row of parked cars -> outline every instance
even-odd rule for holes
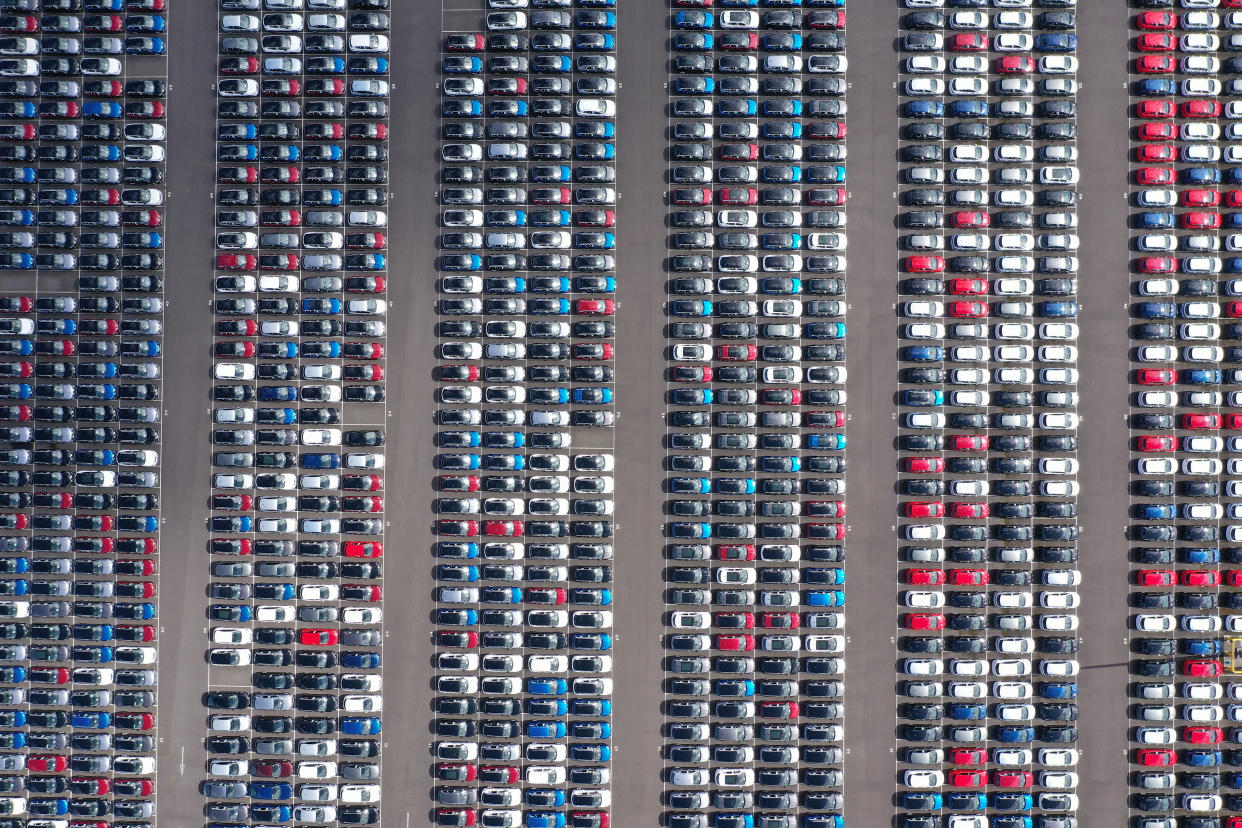
[[[1234,610],[1242,607],[1236,564],[1242,557],[1233,540],[1242,536],[1234,483],[1236,407],[1233,364],[1242,354],[1233,342],[1241,335],[1232,298],[1242,285],[1234,279],[1233,190],[1237,159],[1229,145],[1236,131],[1242,64],[1234,56],[1242,44],[1235,31],[1242,22],[1229,3],[1143,1],[1131,15],[1131,92],[1135,99],[1131,140],[1131,388],[1131,609],[1131,809],[1140,828],[1214,828],[1235,823],[1242,752],[1235,749],[1242,717],[1242,683],[1232,680],[1232,639],[1236,632]]]
[[[669,60],[667,353],[666,482],[664,740],[665,824],[674,828],[784,828],[845,825],[843,800],[845,628],[846,442],[846,4],[722,3],[674,2]]]
[[[612,557],[614,466],[609,429],[614,425],[615,191],[617,68],[614,2],[490,1],[482,32],[450,34],[443,39],[441,131],[437,407],[435,597],[434,815],[438,825],[552,828],[605,828],[610,824],[612,732]]]
[[[983,826],[1066,828],[1077,825],[1078,618],[1077,347],[1077,16],[1072,3],[908,2],[902,22],[899,271],[899,536],[901,540],[897,781],[898,824],[912,828]]]
[[[380,738],[383,706],[382,659],[385,435],[380,407],[350,405],[385,401],[390,19],[387,0],[220,0],[217,94],[214,390],[208,651],[212,685],[205,697],[208,718],[205,816],[212,825],[308,823],[323,825],[377,825],[380,818]]]
[[[46,0],[0,13],[0,113],[6,121],[0,132],[0,265],[41,289],[0,296],[2,457],[0,592],[0,674],[2,703],[0,824],[91,824],[113,819],[146,826],[154,823],[156,596],[159,526],[161,357],[165,108],[164,60],[133,56],[164,53],[165,10],[140,2]]]

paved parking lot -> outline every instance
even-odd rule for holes
[[[1232,275],[1242,270],[1242,260],[1232,256],[1242,243],[1234,231],[1238,155],[1232,145],[1242,113],[1237,104],[1241,16],[1228,10],[1168,9],[1148,4],[1131,18],[1131,303],[1130,524],[1132,594],[1131,639],[1131,812],[1139,826],[1218,825],[1218,814],[1236,811],[1242,801],[1233,791],[1239,779],[1236,722],[1242,719],[1242,683],[1235,681],[1235,646],[1241,598],[1240,552],[1232,544],[1239,535],[1236,474],[1237,426],[1236,362],[1242,353],[1232,342],[1242,335],[1233,298],[1242,288]]]
[[[3,814],[30,820],[109,817],[143,822],[154,815],[157,594],[160,532],[163,239],[167,17],[160,6],[81,10],[79,3],[50,3],[6,19],[6,57],[0,66],[4,96],[2,224],[4,371],[3,533],[3,727]]]
[[[381,722],[385,432],[384,427],[387,266],[389,19],[386,2],[310,2],[306,11],[258,11],[257,4],[221,0],[216,138],[216,218],[213,471],[208,550],[212,554],[209,616],[208,775],[202,786],[208,819],[371,824],[379,821],[380,740]],[[264,715],[269,710],[321,715]]]
[[[615,293],[617,26],[610,2],[598,9],[494,11],[473,20],[478,29],[445,33],[441,58],[440,235],[436,410],[437,565],[434,570],[436,822],[442,824],[607,826],[611,803],[613,471]]]
[[[668,825],[843,825],[843,753],[844,537],[846,194],[845,8],[841,5],[814,11],[675,11],[671,20],[667,292],[666,481],[664,806]]]

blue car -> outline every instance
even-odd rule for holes
[[[846,448],[847,444],[847,437],[843,434],[813,434],[806,437],[806,444],[808,448],[823,450],[841,450]]]
[[[481,590],[480,598],[483,603],[517,604],[522,602],[524,593],[521,587],[485,587]]]
[[[797,122],[787,123],[783,123],[765,122],[762,127],[761,133],[764,138],[776,140],[799,139],[803,136],[803,129],[802,124]]]
[[[127,54],[144,55],[161,55],[166,53],[166,45],[164,39],[160,37],[135,36],[125,38],[125,50]]]
[[[812,606],[844,606],[846,603],[846,595],[844,591],[838,590],[808,591],[805,595],[808,604]]]
[[[1036,311],[1036,315],[1052,318],[1068,318],[1077,317],[1079,310],[1079,305],[1075,302],[1061,301],[1037,302]]]
[[[600,605],[611,605],[613,600],[611,589],[603,589],[593,590],[582,588],[570,589],[570,603],[579,604],[590,604],[597,603]],[[593,593],[598,596],[598,601],[593,600],[590,596]]]
[[[786,471],[793,472],[797,472],[801,471],[802,465],[801,458],[796,456],[788,457],[789,462],[787,467],[785,461],[787,457],[781,456],[760,456],[760,468],[765,471],[780,472]]]
[[[71,717],[71,727],[78,728],[101,729],[110,727],[112,723],[112,714],[105,712],[82,712],[78,713],[73,713]]]
[[[1176,226],[1176,214],[1168,212],[1142,212],[1137,215],[1136,220],[1139,227],[1143,229],[1168,229]],[[1229,217],[1238,216],[1242,219],[1242,213],[1229,213]]]
[[[526,689],[528,693],[535,695],[562,695],[568,692],[568,684],[565,679],[540,677],[538,678],[530,678],[526,680]]]
[[[955,100],[945,109],[948,116],[954,118],[983,118],[989,116],[989,109],[986,102],[977,100]]]
[[[483,70],[483,62],[480,57],[472,56],[453,56],[444,58],[442,65],[442,71],[446,74],[480,74]]]
[[[1181,172],[1182,183],[1185,184],[1207,186],[1218,185],[1221,181],[1221,177],[1220,170],[1215,168],[1199,167],[1184,168]]]
[[[616,14],[611,12],[578,11],[575,20],[576,27],[580,29],[614,29],[616,26]]]
[[[346,60],[342,57],[317,57],[306,61],[305,70],[308,74],[335,74],[344,73],[346,69]]]
[[[291,799],[293,795],[293,786],[287,783],[267,782],[251,782],[248,789],[249,796],[255,799],[269,801]]]
[[[1078,35],[1063,33],[1044,33],[1037,36],[1035,40],[1035,47],[1037,51],[1062,53],[1075,51],[1078,47]]]
[[[1019,726],[1002,726],[995,728],[995,737],[998,741],[1007,743],[1028,742],[1033,742],[1035,738],[1035,728]]]
[[[802,822],[803,828],[845,828],[844,816],[838,814],[808,814],[803,817]]]
[[[382,730],[382,725],[380,719],[376,717],[348,717],[341,720],[341,728],[343,733],[354,735],[371,735],[380,733]]]
[[[0,213],[0,226],[31,226],[35,224],[37,219],[35,212],[30,210],[2,210]]]
[[[939,389],[930,390],[916,389],[910,389],[902,392],[901,401],[903,405],[926,407],[943,405],[944,399],[943,391]]]
[[[1037,694],[1045,698],[1056,699],[1068,699],[1077,698],[1078,694],[1078,685],[1075,683],[1067,683],[1039,682],[1035,685]]]
[[[1220,562],[1220,550],[1215,548],[1184,548],[1179,550],[1179,556],[1184,563],[1197,564],[1216,564]]]
[[[744,98],[746,99],[717,99],[715,108],[717,117],[753,117],[758,111],[758,103],[756,99]]]
[[[1177,95],[1177,85],[1174,80],[1167,78],[1145,78],[1136,85],[1136,94],[1146,96],[1154,96]]]
[[[262,386],[259,390],[258,398],[263,401],[296,401],[298,398],[298,391],[297,387],[291,386]]]
[[[0,711],[0,726],[11,728],[20,728],[25,726],[28,718],[26,712],[21,710],[7,710],[5,711]]]
[[[572,398],[574,402],[579,403],[602,404],[609,404],[613,402],[613,391],[609,388],[598,388],[599,396],[595,397],[592,392],[597,389],[579,388],[573,391]]]
[[[749,813],[718,813],[713,816],[712,821],[713,828],[754,828],[755,824],[754,815]]]
[[[933,100],[913,100],[905,103],[903,110],[903,115],[908,118],[940,118],[944,116],[945,108],[942,102]]]
[[[755,681],[748,679],[719,679],[714,682],[715,692],[719,695],[734,697],[753,696],[755,693]]]
[[[926,362],[943,361],[945,357],[945,348],[938,346],[909,346],[902,349],[900,358],[909,361]]]
[[[1033,821],[1031,816],[1027,815],[999,815],[994,817],[991,824],[993,828],[1033,828]]]
[[[1186,655],[1199,656],[1217,656],[1221,654],[1223,650],[1223,646],[1221,640],[1203,639],[1183,639],[1180,641],[1182,653]]]
[[[564,738],[567,734],[567,728],[564,722],[555,720],[540,720],[527,723],[527,736],[531,738],[538,738],[542,739],[555,738]]]
[[[1217,369],[1188,369],[1180,373],[1181,381],[1188,384],[1201,385],[1213,385],[1220,384],[1223,378],[1223,374],[1221,370]]]
[[[956,720],[963,720],[967,721],[980,720],[986,718],[986,706],[982,705],[962,703],[950,704],[946,709],[946,715],[950,718]]]
[[[1176,515],[1176,507],[1172,504],[1146,504],[1141,507],[1140,512],[1140,517],[1147,519],[1153,519],[1157,520],[1166,519],[1173,519]]]
[[[380,654],[369,652],[346,652],[342,654],[342,666],[359,669],[373,669],[379,667],[382,663],[382,658]]]
[[[1159,302],[1149,301],[1136,303],[1133,307],[1135,316],[1144,319],[1172,319],[1177,317],[1177,305],[1170,302]]]
[[[1182,754],[1182,761],[1191,766],[1198,767],[1210,767],[1222,765],[1223,757],[1222,752],[1218,750],[1202,749],[1186,750]]]
[[[1013,811],[1029,810],[1034,807],[1034,799],[1032,795],[1021,793],[997,793],[992,796],[991,806],[998,810]]]
[[[122,117],[123,109],[119,103],[112,102],[88,101],[82,104],[82,116],[85,118],[101,118],[112,119]]]
[[[574,49],[581,51],[609,51],[615,48],[615,37],[608,33],[581,33],[574,36]]]
[[[35,259],[33,255],[26,253],[2,253],[0,256],[0,269],[15,269],[26,270],[33,269],[35,263]]]
[[[901,794],[901,807],[907,810],[916,811],[936,811],[944,808],[944,798],[942,794],[938,793],[918,792],[910,791]]]
[[[675,538],[692,539],[708,538],[712,537],[712,528],[710,524],[705,522],[678,522],[670,524],[670,535]]]
[[[340,467],[341,463],[340,455],[335,453],[322,453],[320,454],[305,454],[301,456],[301,461],[304,468],[313,469],[335,469]]]
[[[675,14],[674,26],[680,29],[703,30],[708,30],[714,27],[715,18],[713,14],[709,12],[693,11],[682,11]]]
[[[69,800],[66,798],[33,798],[29,800],[29,808],[31,815],[44,816],[61,816],[69,813]]]
[[[445,101],[442,105],[442,115],[446,117],[477,117],[483,114],[483,106],[482,102],[476,99],[461,99],[459,100],[451,100]]]
[[[527,828],[565,828],[566,822],[566,818],[564,812],[541,811],[528,811],[526,817],[526,824]]]
[[[813,568],[805,571],[804,575],[807,583],[834,585],[845,585],[847,578],[845,570],[840,568]]]
[[[334,298],[304,298],[302,301],[302,312],[309,314],[325,315],[341,313],[342,307],[342,303],[340,299]]]
[[[561,698],[543,699],[536,699],[532,698],[526,700],[526,713],[533,715],[551,715],[560,716],[567,715],[569,710],[569,705],[566,700]]]

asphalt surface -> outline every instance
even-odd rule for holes
[[[432,806],[431,745],[432,576],[434,447],[434,397],[437,204],[436,200],[439,141],[439,53],[440,3],[392,3],[391,94],[390,98],[389,273],[387,332],[387,467],[385,473],[386,514],[384,683],[385,695],[381,765],[381,814],[385,826],[428,825]],[[482,3],[452,0],[452,6],[482,8]],[[480,12],[473,13],[474,25],[479,26]]]
[[[1081,172],[1079,299],[1081,303],[1079,438],[1080,525],[1085,529],[1079,544],[1083,602],[1080,610],[1080,709],[1079,820],[1082,825],[1117,824],[1127,805],[1127,598],[1130,588],[1127,577],[1128,441],[1126,423],[1128,388],[1128,245],[1126,195],[1128,121],[1126,87],[1128,62],[1125,0],[1079,3],[1079,167]]]
[[[900,57],[896,48],[900,15],[905,11],[900,1],[850,4],[848,38],[848,195],[849,268],[846,273],[847,297],[847,472],[849,513],[845,568],[847,572],[845,706],[845,816],[848,823],[872,826],[890,825],[893,813],[896,661],[895,636],[898,588],[897,498],[896,409],[898,322],[894,309],[897,298],[899,254],[895,226],[897,211],[898,92],[895,85]]]
[[[211,319],[215,154],[215,79],[217,11],[213,2],[183,3],[170,18],[168,146],[166,228],[165,328],[162,466],[162,529],[158,602],[159,652],[157,790],[159,823],[189,826],[203,821],[203,799],[197,788],[205,773],[206,711],[200,699],[207,688],[206,646],[208,566],[206,520],[208,512],[211,450]]]
[[[849,423],[849,587],[846,692],[846,815],[851,824],[888,825],[893,811],[894,634],[897,590],[895,426],[897,239],[896,231],[897,51],[893,48],[902,2],[856,2],[850,6],[850,120]],[[437,136],[439,31],[478,24],[481,2],[445,0],[450,12],[427,2],[393,4],[391,155],[387,514],[383,811],[388,826],[427,824],[431,806],[430,667],[432,467]],[[627,0],[619,9],[617,424],[615,610],[614,825],[623,828],[658,825],[660,805],[662,557],[663,372],[665,275],[663,266],[667,5],[663,0]],[[1126,40],[1124,0],[1094,0],[1080,5],[1080,166],[1083,170],[1081,392],[1083,569],[1080,818],[1082,825],[1113,824],[1126,805],[1126,474],[1127,263],[1125,214]],[[210,321],[214,145],[214,3],[185,3],[171,19],[168,244],[165,378],[163,535],[160,579],[159,822],[173,826],[201,823],[205,725],[206,519],[210,477]]]
[[[663,481],[665,302],[665,174],[667,153],[667,3],[663,0],[632,0],[619,4],[618,42],[617,329],[615,357],[617,415],[616,440],[614,570],[614,742],[612,824],[618,828],[642,828],[660,824],[662,782],[661,723],[664,590]]]

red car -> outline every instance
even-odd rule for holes
[[[758,715],[765,718],[792,719],[797,719],[800,715],[800,704],[795,701],[783,702],[770,701],[759,704]]]
[[[1180,107],[1180,113],[1182,118],[1219,118],[1224,108],[1219,101],[1199,99],[1183,102]]]
[[[992,782],[996,787],[1011,788],[1028,788],[1033,784],[1034,776],[1030,771],[1000,770],[992,772]]]
[[[956,295],[987,295],[989,288],[988,282],[984,279],[957,278],[949,280],[946,287],[949,293]]]
[[[1146,587],[1163,587],[1172,586],[1175,581],[1175,576],[1173,571],[1169,570],[1139,570],[1136,574],[1136,580],[1138,585]]]
[[[753,188],[726,188],[720,190],[718,196],[721,203],[732,205],[752,205],[757,203],[758,197],[757,190]]]
[[[781,629],[799,629],[801,626],[801,619],[797,612],[788,612],[782,613],[771,612],[760,614],[760,623],[764,628]]]
[[[1224,418],[1224,427],[1230,429],[1242,429],[1242,414],[1227,414]]]
[[[979,765],[984,764],[988,761],[987,751],[983,749],[970,749],[958,748],[949,751],[949,761],[956,765]]]
[[[957,228],[982,228],[989,227],[991,223],[991,218],[989,213],[980,211],[965,211],[954,213],[951,218],[951,224]]]
[[[946,312],[951,316],[957,318],[982,318],[988,315],[988,307],[986,303],[978,302],[960,301],[948,302],[946,308]]]
[[[436,769],[437,777],[441,779],[451,778],[466,781],[472,781],[477,779],[477,767],[473,765],[455,764],[446,764],[439,764]]]
[[[1222,423],[1222,419],[1219,414],[1211,413],[1205,414],[1184,414],[1182,417],[1182,427],[1188,429],[1217,429],[1221,427]]]
[[[521,521],[488,521],[485,526],[484,534],[491,536],[513,536],[515,537],[524,535],[524,523]]]
[[[719,635],[715,636],[715,648],[720,650],[729,651],[753,651],[755,646],[755,640],[753,635],[747,634],[739,634],[737,635]]]
[[[950,435],[949,440],[949,446],[951,450],[960,451],[985,451],[989,448],[990,442],[989,437],[985,435]]]
[[[999,58],[994,63],[995,71],[1000,74],[1028,74],[1034,72],[1036,64],[1034,60],[1029,57],[1012,55]]]
[[[1137,183],[1141,185],[1162,185],[1173,184],[1176,180],[1176,174],[1174,170],[1170,168],[1150,167],[1142,167],[1137,171],[1136,176]]]
[[[437,810],[437,823],[443,825],[463,825],[468,827],[477,825],[477,810],[470,808],[442,808]]]
[[[1170,369],[1141,369],[1136,372],[1136,379],[1139,384],[1144,385],[1168,385],[1175,384],[1177,380],[1177,372]]]
[[[1231,190],[1227,192],[1226,191],[1224,200],[1225,204],[1230,207],[1242,207],[1242,190]]]
[[[1145,123],[1140,125],[1138,129],[1138,139],[1146,141],[1162,141],[1175,140],[1177,137],[1177,130],[1175,124],[1158,122],[1156,123]]]
[[[1137,29],[1148,31],[1164,31],[1177,29],[1178,23],[1178,17],[1175,13],[1163,11],[1148,11],[1137,14],[1136,23]]]
[[[68,762],[66,757],[61,755],[33,755],[28,758],[26,766],[28,770],[33,770],[37,772],[59,772],[65,770],[68,766]]]
[[[1224,671],[1223,664],[1219,660],[1197,659],[1192,659],[1182,662],[1182,669],[1184,674],[1191,677],[1200,677],[1215,678],[1221,676]]]
[[[949,572],[949,579],[951,584],[959,586],[975,586],[990,584],[990,575],[986,570],[980,569],[954,569]]]
[[[846,28],[846,22],[847,16],[845,11],[831,11],[821,13],[811,18],[809,24],[811,28],[842,29]]]
[[[1142,766],[1153,767],[1163,767],[1176,765],[1178,761],[1177,753],[1172,749],[1152,748],[1138,750],[1136,756],[1137,763]]]
[[[302,629],[299,636],[300,643],[304,645],[325,646],[336,646],[339,641],[338,631],[329,629]]]
[[[236,270],[244,270],[248,271],[257,269],[257,257],[251,254],[218,254],[216,263],[217,269]]]
[[[1138,450],[1144,452],[1168,452],[1175,451],[1177,447],[1177,442],[1175,438],[1167,436],[1161,436],[1147,435],[1137,438],[1136,443]]]
[[[912,585],[941,585],[945,583],[946,577],[944,570],[936,569],[913,568],[904,570],[905,582]]]
[[[1166,100],[1143,100],[1138,103],[1136,110],[1137,116],[1141,118],[1154,119],[1166,119],[1176,117],[1176,106],[1172,101]]]
[[[906,517],[915,518],[935,518],[942,517],[945,512],[943,503],[934,501],[917,501],[904,503],[904,512]]]
[[[1220,214],[1216,212],[1202,211],[1192,211],[1181,215],[1181,226],[1186,229],[1218,229],[1221,227],[1222,219]]]
[[[988,49],[990,41],[988,36],[978,33],[960,33],[949,38],[947,42],[948,48],[952,51],[983,51]]]
[[[846,414],[842,411],[810,411],[804,419],[804,425],[810,427],[825,428],[844,427],[846,422]]]
[[[575,312],[581,315],[613,315],[615,311],[615,304],[614,300],[608,299],[579,299],[575,301]]]
[[[1174,35],[1164,32],[1153,32],[1139,35],[1136,39],[1136,46],[1139,51],[1148,52],[1168,52],[1176,49],[1176,39]]]
[[[220,63],[220,72],[223,74],[254,74],[258,72],[260,64],[257,58],[248,56],[223,59]]]
[[[1228,317],[1235,318],[1242,316],[1242,302],[1232,301],[1224,304],[1222,308],[1223,314]]]
[[[1183,728],[1182,740],[1192,744],[1206,744],[1211,745],[1218,744],[1224,741],[1224,733],[1221,727],[1203,726],[1189,726]]]
[[[938,273],[943,272],[945,265],[945,261],[943,257],[937,256],[912,256],[907,258],[906,263],[906,269],[908,272],[921,273]]]
[[[816,189],[808,191],[808,203],[819,206],[841,205],[847,201],[847,191],[843,188],[836,188]]]
[[[905,616],[905,628],[912,630],[941,630],[945,628],[947,622],[945,616],[941,614],[909,614]]]
[[[1177,153],[1174,146],[1166,144],[1147,144],[1139,147],[1136,154],[1137,161],[1145,163],[1176,163]]]
[[[910,473],[939,473],[943,472],[945,465],[943,459],[936,457],[908,457],[903,460],[903,470]]]
[[[6,25],[0,27],[0,31],[18,33],[32,33],[38,31],[39,27],[39,21],[37,17],[30,15],[18,15],[5,20]],[[120,20],[119,16],[108,16]],[[88,31],[94,31],[94,29],[88,29]]]
[[[486,47],[486,38],[481,34],[470,34],[451,42],[448,47],[451,51],[483,51]]]
[[[1178,266],[1178,261],[1176,258],[1167,256],[1151,256],[1140,258],[1138,263],[1140,272],[1151,274],[1168,274],[1177,272]]]
[[[1183,206],[1195,206],[1214,207],[1219,206],[1221,199],[1220,192],[1216,190],[1198,189],[1182,190],[1181,197],[1181,202]]]
[[[715,551],[718,559],[723,561],[734,560],[744,560],[748,561],[756,559],[757,551],[755,545],[745,544],[723,544],[717,546]]]
[[[1161,54],[1148,54],[1138,58],[1136,65],[1137,72],[1144,74],[1168,74],[1176,71],[1177,65],[1173,57]]]
[[[716,359],[724,361],[753,361],[757,359],[758,353],[757,347],[752,345],[718,345],[716,348]]]
[[[759,38],[757,34],[752,32],[739,37],[718,40],[718,47],[725,50],[736,51],[753,51],[758,48]]]
[[[1242,570],[1233,569],[1226,572],[1225,577],[1226,582],[1231,586],[1242,586]]]
[[[703,205],[712,203],[712,191],[709,189],[676,189],[672,191],[671,198],[674,204],[683,205]]]
[[[532,199],[536,204],[568,204],[571,198],[571,194],[569,188],[540,188],[540,197]]]
[[[1187,570],[1179,573],[1179,581],[1184,586],[1209,587],[1216,587],[1220,585],[1221,578],[1219,572],[1215,570]]]
[[[955,770],[947,772],[947,783],[952,786],[957,787],[978,788],[986,786],[987,782],[987,775],[985,771],[963,770]]]
[[[954,503],[950,505],[950,516],[955,518],[966,519],[980,519],[989,517],[989,506],[985,503]]]

